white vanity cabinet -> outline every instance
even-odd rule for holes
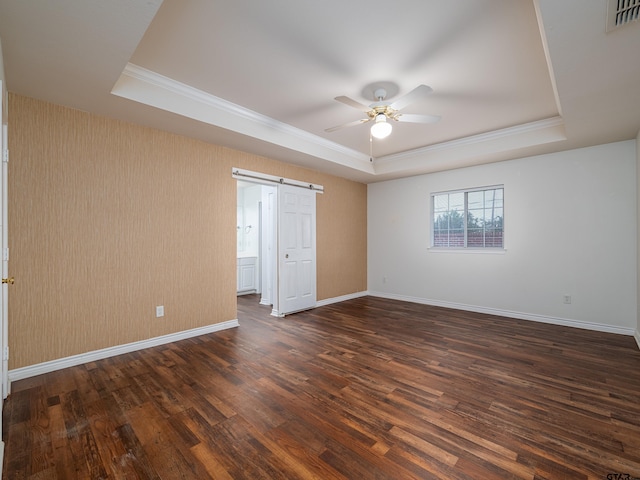
[[[257,292],[257,257],[241,257],[237,259],[237,293],[240,294]]]

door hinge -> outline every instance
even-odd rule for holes
[[[3,249],[3,261],[9,261],[9,248],[7,247]]]
[[[9,347],[7,346],[5,346],[3,355],[3,359],[4,361],[8,361],[9,357]]]
[[[9,151],[8,149],[4,149],[3,151],[2,160],[4,163],[8,163],[9,161]]]

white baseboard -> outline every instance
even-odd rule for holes
[[[8,377],[9,383],[19,380],[62,369],[110,357],[161,345],[181,340],[211,333],[237,327],[239,326],[238,320],[235,319],[203,327],[188,330],[140,341],[89,352],[12,370],[8,370]]]
[[[58,370],[118,355],[219,331],[239,327],[238,319],[235,319],[207,326],[175,333],[140,341],[85,353],[8,371],[8,383],[15,381]],[[476,312],[539,322],[618,334],[633,336],[640,349],[640,330],[575,320],[482,307],[433,300],[415,297],[377,292],[364,291],[338,297],[320,300],[316,303],[318,307],[324,306],[369,295],[377,297]],[[3,446],[0,442],[0,456]]]
[[[344,295],[339,297],[335,297],[318,301],[317,300],[316,306],[319,307],[324,306],[349,300],[369,295],[370,294],[366,291],[362,292],[357,292],[352,294]]]
[[[506,310],[482,307],[443,301],[378,292],[369,292],[369,296],[405,301],[415,303],[462,310],[532,321],[557,325],[624,335],[633,336],[634,332],[633,328],[628,328],[569,319]],[[636,341],[640,344],[637,331],[636,333]]]
[[[314,308],[320,307],[353,299],[361,297],[368,295],[368,292],[357,292],[355,293],[341,296],[317,301]],[[271,313],[272,316],[279,317],[283,317],[291,313],[298,313],[296,312],[290,312],[286,314],[283,314],[278,311],[274,309]],[[303,309],[302,311],[307,309]]]

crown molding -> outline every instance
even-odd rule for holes
[[[440,143],[409,151],[378,158],[374,160],[376,175],[387,175],[412,173],[421,174],[493,162],[498,158],[505,160],[511,158],[518,158],[516,152],[528,147],[534,147],[567,139],[563,119],[559,115],[549,118]]]
[[[377,163],[383,163],[428,155],[431,153],[449,150],[455,150],[461,147],[483,143],[499,141],[526,134],[544,132],[551,128],[564,127],[563,117],[557,116],[545,119],[496,130],[449,141],[431,145],[400,153],[376,158]]]
[[[479,162],[483,163],[507,152],[558,141],[566,140],[563,117],[557,116],[431,145],[400,153],[370,159],[369,155],[357,151],[210,94],[132,63],[128,63],[111,92],[116,95],[234,132],[364,173],[372,177],[406,173],[421,174],[451,168],[457,168]]]
[[[374,173],[369,156],[331,141],[256,112],[129,62],[122,73],[120,78],[112,90],[113,94],[192,118],[248,135],[285,147],[303,151],[312,155],[372,174]],[[169,99],[163,99],[148,90],[140,94],[145,85],[154,87],[163,95],[170,94],[175,98],[187,100],[179,108]],[[203,119],[202,107],[210,113]],[[197,106],[200,110],[190,109],[189,105]],[[136,85],[131,85],[132,80]]]

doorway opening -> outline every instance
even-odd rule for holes
[[[277,282],[275,265],[276,259],[276,233],[277,225],[276,204],[277,186],[267,185],[237,180],[237,295],[258,294],[260,304],[274,307],[274,295]]]
[[[316,304],[316,193],[323,193],[323,186],[233,168],[232,175],[237,181],[237,291],[238,295],[254,293],[259,295],[260,303],[272,307],[272,315],[281,317],[294,312],[314,308]]]

